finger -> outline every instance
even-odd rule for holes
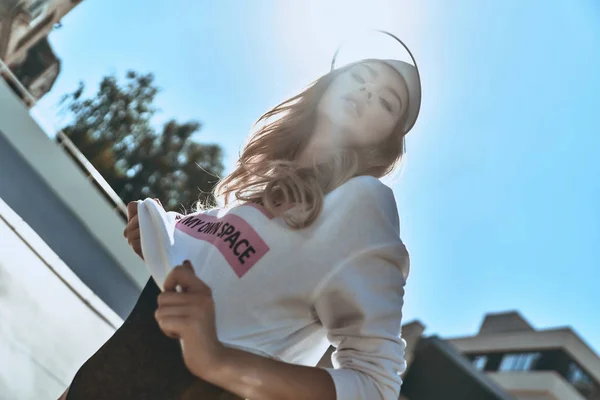
[[[158,308],[155,312],[155,318],[157,321],[166,318],[174,317],[187,318],[189,317],[192,318],[200,314],[201,314],[201,308],[196,305],[187,304],[185,305],[162,307]]]
[[[189,260],[185,260],[182,265],[182,266],[190,271],[195,273],[194,269],[190,261]]]
[[[163,207],[162,204],[158,198],[156,198],[152,199],[157,202],[161,207]]]
[[[186,305],[194,303],[195,299],[193,294],[187,293],[181,293],[170,291],[168,292],[166,291],[158,295],[157,302],[159,307],[166,307]]]
[[[194,274],[191,264],[188,263],[189,265],[185,267],[181,265],[173,269],[167,276],[164,283],[165,291],[174,291],[178,285],[186,292],[197,293],[205,293],[210,294],[211,292],[210,288]]]
[[[131,218],[128,222],[128,223],[127,227],[129,231],[131,231],[139,228],[139,219],[137,214]]]
[[[165,280],[164,285],[165,291],[192,292],[200,290],[200,287],[197,287],[197,280],[199,280],[195,275],[189,268],[179,265],[174,268],[167,276]]]
[[[141,241],[140,239],[135,239],[130,241],[130,244],[133,249],[137,254],[141,255],[142,252]]]
[[[139,227],[137,228],[132,228],[127,230],[126,237],[129,240],[127,241],[139,240],[141,237],[141,235]]]
[[[132,234],[134,231],[139,229],[138,216],[134,216],[128,223],[125,229],[125,237],[128,238],[132,237]]]
[[[171,338],[178,338],[182,337],[187,328],[189,323],[187,318],[177,317],[166,317],[156,321],[158,322],[159,327],[165,334]]]
[[[132,220],[130,219],[137,215],[138,201],[132,201],[127,204],[127,208],[128,220]]]

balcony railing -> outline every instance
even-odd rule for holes
[[[99,192],[109,203],[117,214],[126,221],[127,219],[127,207],[121,199],[102,176],[72,142],[63,131],[59,131],[55,133],[58,146],[62,148],[81,169],[88,179],[96,188]],[[33,107],[37,101],[35,97],[27,90],[4,62],[0,59],[0,74],[29,108]]]

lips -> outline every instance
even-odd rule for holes
[[[360,117],[362,114],[363,107],[363,103],[358,99],[355,97],[351,95],[347,95],[342,98],[347,104],[350,109],[354,111]]]

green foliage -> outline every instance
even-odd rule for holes
[[[199,200],[206,204],[215,204],[211,191],[223,172],[222,149],[217,145],[199,144],[190,138],[202,127],[198,121],[180,123],[174,120],[167,122],[159,134],[150,122],[156,111],[153,102],[158,91],[152,74],[140,74],[128,71],[124,85],[120,85],[115,76],[108,76],[103,79],[96,94],[90,98],[83,98],[84,84],[80,85],[73,93],[65,95],[61,101],[65,110],[71,117],[71,123],[64,128],[64,132],[101,174],[125,203],[149,197],[160,199],[166,209],[180,209],[182,205],[188,208]]]

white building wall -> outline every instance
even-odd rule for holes
[[[57,398],[69,384],[80,365],[103,344],[123,321],[85,286],[76,276],[22,219],[0,199],[0,400],[32,400]]]
[[[487,374],[500,386],[519,400],[585,400],[564,378],[554,371],[529,371],[525,372],[496,372]]]
[[[125,222],[112,202],[108,201],[67,153],[37,125],[30,115],[29,111],[8,87],[4,81],[0,79],[0,198],[20,216],[69,267],[73,272],[107,304],[124,319],[128,315],[139,294],[149,277],[147,268],[138,256],[131,250],[123,236]]]
[[[143,262],[131,250],[123,238],[122,233],[125,226],[124,222],[87,178],[75,163],[39,126],[30,116],[29,110],[11,90],[4,81],[0,78],[0,133],[8,144],[28,163],[30,168],[40,177],[53,193],[78,219],[100,246],[104,248],[141,291],[150,274]]]

